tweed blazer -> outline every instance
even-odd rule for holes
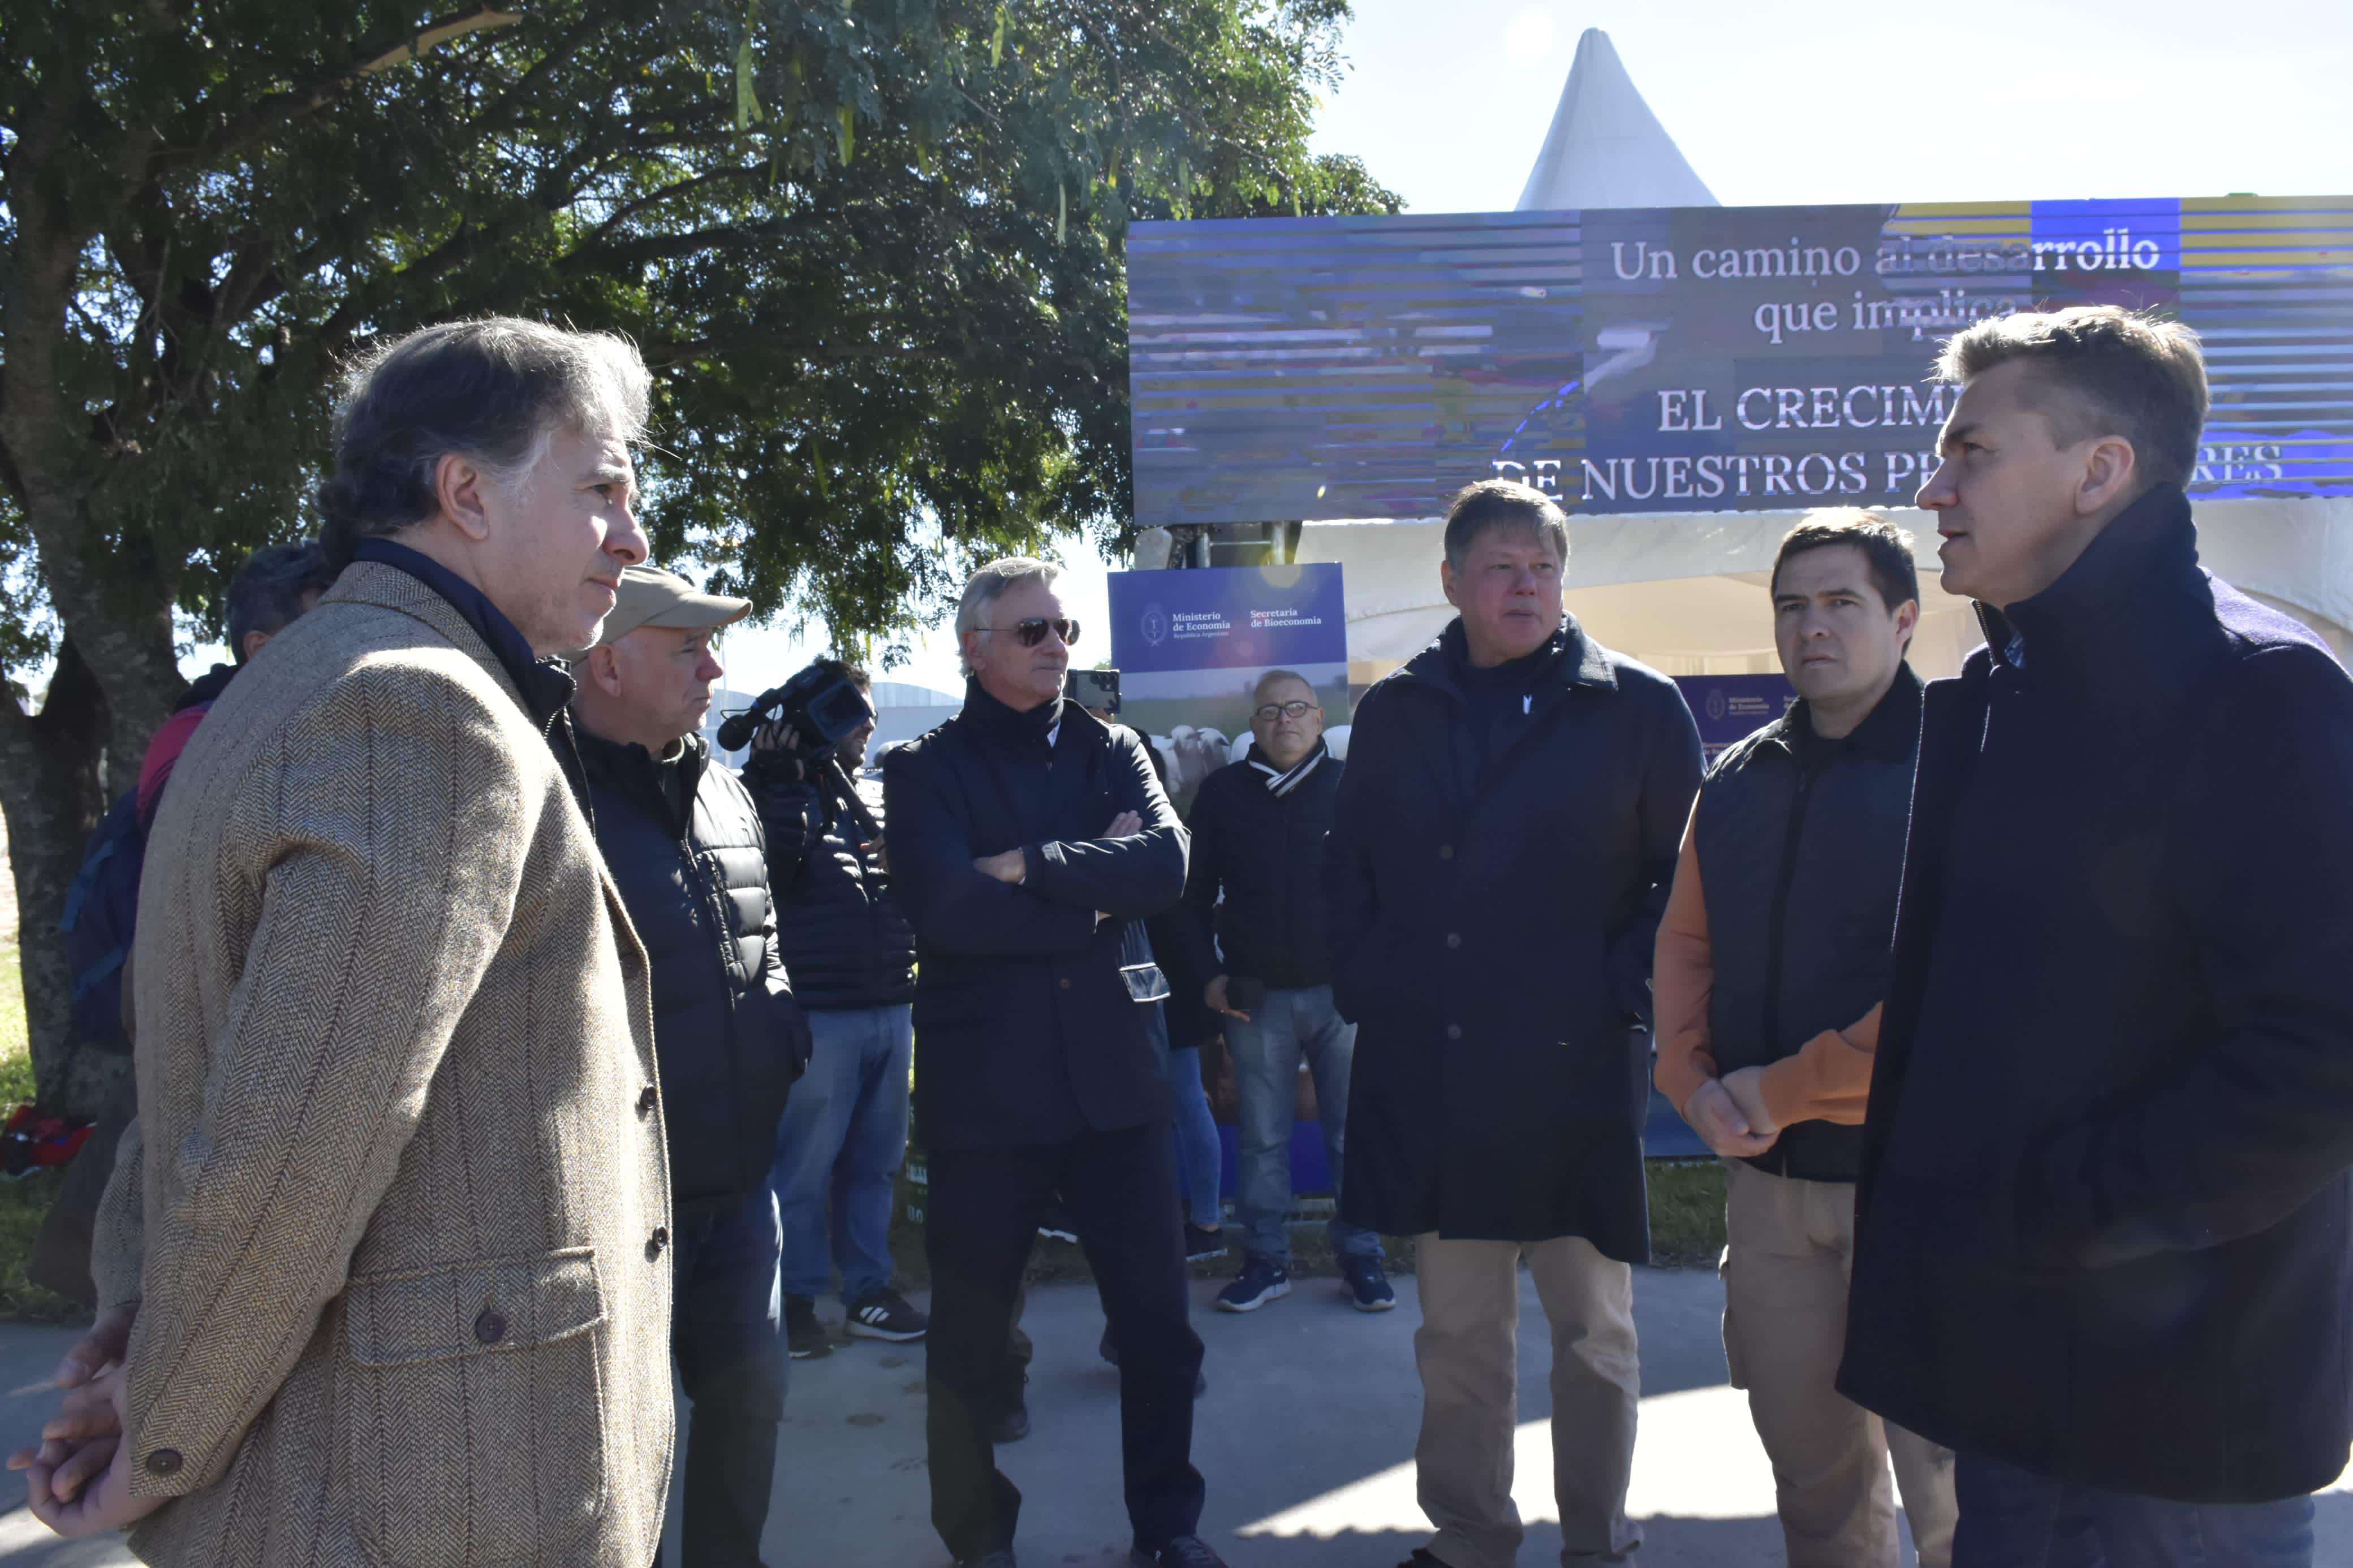
[[[146,862],[133,968],[139,1122],[126,1140],[101,1232],[101,1291],[121,1300],[134,1256],[140,1308],[128,1355],[127,1430],[136,1494],[173,1500],[132,1531],[132,1548],[151,1563],[354,1568],[644,1567],[655,1555],[672,1452],[668,1192],[646,960],[555,756],[486,644],[446,600],[396,568],[361,562],[254,660],[197,732],[164,797]]]

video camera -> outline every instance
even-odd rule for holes
[[[1088,710],[1117,717],[1121,711],[1120,671],[1116,669],[1072,669],[1066,671],[1065,700]]]
[[[778,747],[858,822],[870,842],[881,837],[881,829],[859,796],[836,756],[841,741],[875,717],[874,708],[856,682],[815,660],[782,684],[761,694],[748,709],[727,717],[715,735],[720,749],[733,752],[748,745],[763,726],[773,723],[791,738]]]
[[[716,731],[720,749],[733,752],[749,744],[761,725],[771,721],[793,732],[789,749],[803,762],[832,754],[842,740],[875,715],[871,703],[853,680],[828,670],[823,661],[813,661],[781,685],[762,693],[749,709],[729,716]]]

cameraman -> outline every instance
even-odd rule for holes
[[[788,710],[761,731],[744,773],[765,824],[782,952],[811,1026],[814,1054],[780,1124],[772,1181],[781,1206],[786,1328],[790,1356],[802,1360],[829,1353],[830,1344],[814,1307],[839,1266],[849,1334],[899,1342],[923,1338],[929,1321],[894,1290],[888,1236],[895,1179],[903,1160],[909,1131],[914,943],[911,928],[890,894],[881,847],[818,780]],[[858,779],[874,728],[870,704],[867,721],[841,738],[833,753],[869,812],[881,820],[881,791]],[[818,659],[815,667],[871,696],[867,672],[839,660]]]

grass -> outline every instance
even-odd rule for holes
[[[32,1283],[26,1276],[26,1263],[33,1238],[62,1180],[61,1171],[41,1171],[15,1181],[0,1180],[0,1321],[66,1322],[87,1317],[76,1305]],[[0,1109],[35,1098],[35,1080],[29,1056],[28,1032],[16,943],[0,943]]]
[[[1715,1268],[1725,1243],[1725,1172],[1715,1160],[1651,1161],[1647,1167],[1653,1261],[1662,1267]]]

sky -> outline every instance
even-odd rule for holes
[[[1582,29],[1607,30],[1633,82],[1700,176],[1726,205],[2155,195],[2337,194],[2353,191],[2353,0],[1982,0],[1966,8],[1855,0],[1648,0],[1615,5],[1518,0],[1358,0],[1344,42],[1349,73],[1319,106],[1314,150],[1356,154],[1416,212],[1507,211],[1515,202],[1551,120]],[[826,643],[821,625],[805,636],[779,627],[737,627],[721,646],[731,688],[749,692],[782,681]],[[1108,655],[1105,564],[1083,540],[1063,546],[1065,607],[1083,626],[1078,662],[1090,665]],[[952,637],[939,632],[884,678],[959,691]]]

